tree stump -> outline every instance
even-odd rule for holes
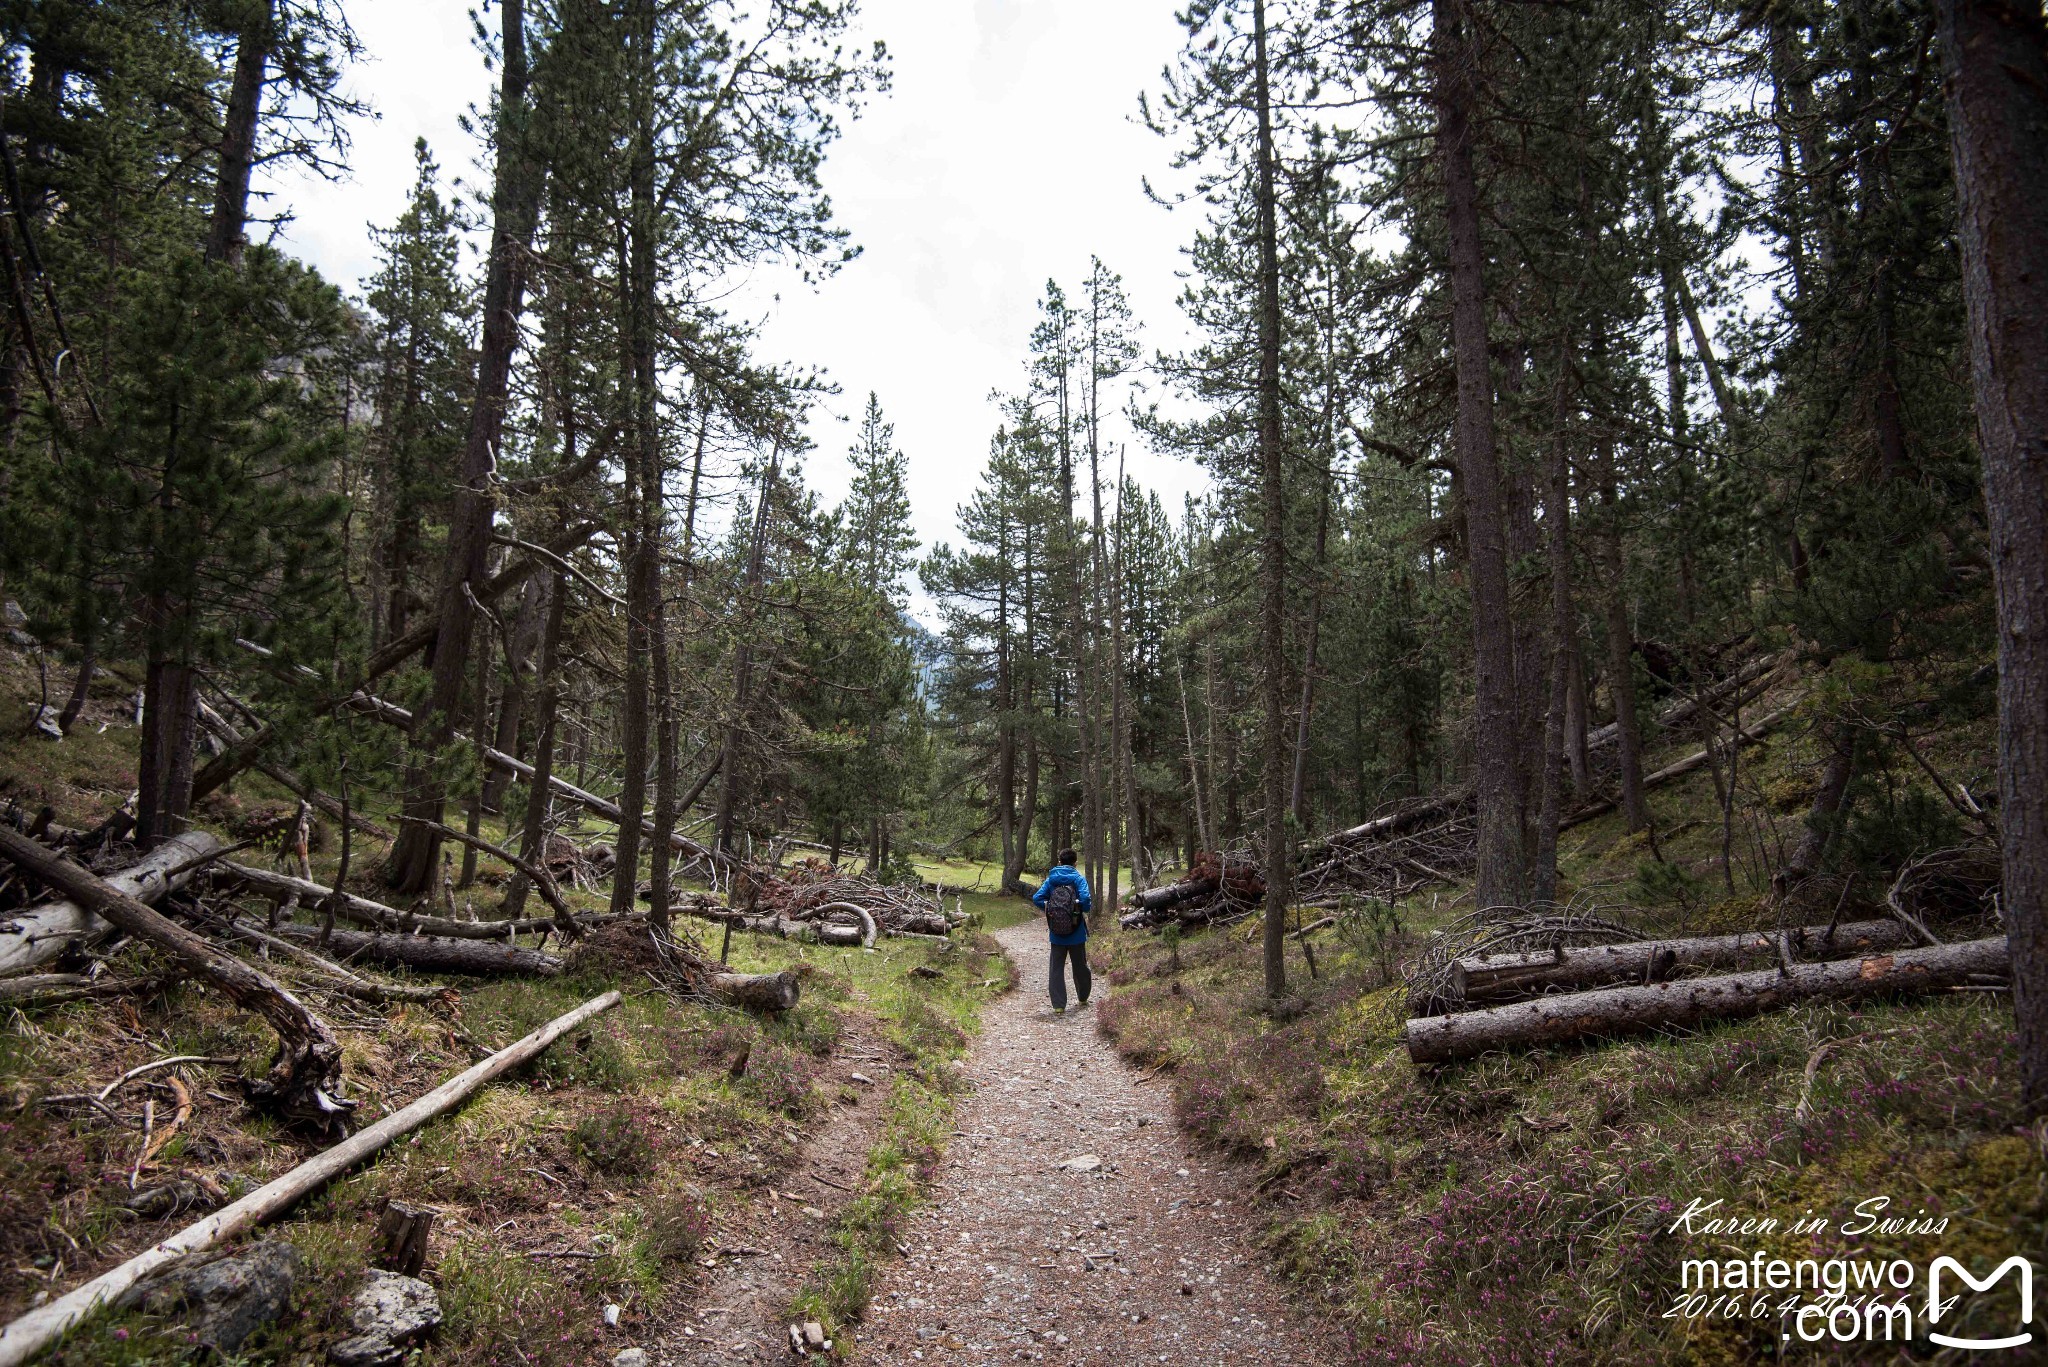
[[[372,1266],[416,1278],[424,1267],[430,1233],[436,1218],[435,1211],[392,1200],[386,1206],[379,1220],[377,1253]]]

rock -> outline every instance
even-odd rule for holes
[[[417,1278],[373,1268],[365,1273],[365,1282],[352,1301],[350,1324],[356,1334],[329,1347],[329,1359],[339,1367],[394,1367],[403,1360],[406,1348],[427,1335],[442,1319],[435,1288]]]
[[[1102,1160],[1097,1154],[1080,1154],[1063,1161],[1056,1166],[1060,1168],[1078,1172],[1092,1172],[1101,1168]]]
[[[604,1307],[602,1316],[604,1324],[608,1327],[617,1327],[622,1314],[622,1306],[616,1303],[609,1303]]]
[[[298,1251],[288,1243],[272,1240],[251,1245],[239,1252],[196,1259],[137,1285],[120,1299],[122,1308],[139,1308],[148,1314],[180,1318],[201,1343],[225,1353],[233,1353],[257,1330],[277,1320],[288,1307],[303,1263]]]
[[[648,1367],[649,1358],[645,1350],[638,1347],[631,1347],[622,1350],[613,1357],[613,1367]]]
[[[808,1320],[802,1323],[803,1338],[807,1346],[815,1350],[822,1350],[828,1342],[820,1321]]]

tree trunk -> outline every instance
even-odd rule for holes
[[[1781,894],[1799,885],[1820,871],[1825,855],[1840,827],[1856,759],[1857,733],[1849,723],[1839,721],[1829,724],[1824,732],[1829,748],[1819,784],[1802,833],[1790,859],[1772,881]]]
[[[547,576],[531,576],[524,585],[506,653],[506,677],[497,714],[494,744],[497,749],[517,756],[522,753],[520,738],[533,685],[534,654],[544,628],[549,580]],[[484,778],[483,810],[501,814],[511,775],[501,770],[490,770]]]
[[[1571,590],[1570,509],[1570,466],[1567,450],[1567,379],[1564,350],[1561,346],[1554,418],[1556,425],[1551,442],[1544,514],[1551,594],[1548,699],[1538,773],[1539,798],[1531,896],[1538,904],[1557,900],[1557,845],[1562,806],[1562,781],[1571,666],[1576,626]]]
[[[744,751],[750,738],[753,658],[750,633],[743,636],[735,651],[733,717],[726,727],[720,761],[724,771],[716,823],[718,851],[737,859],[736,828],[747,766]],[[763,578],[767,540],[782,448],[778,438],[763,476],[752,532],[745,586],[749,603],[756,601]],[[871,868],[875,851],[871,843]]]
[[[1604,607],[1606,620],[1608,684],[1615,712],[1619,757],[1621,804],[1628,832],[1647,830],[1652,822],[1642,779],[1643,740],[1637,712],[1633,670],[1633,641],[1626,596],[1626,569],[1611,437],[1601,439],[1600,498],[1603,516],[1599,544],[1607,582]]]
[[[2003,872],[2002,906],[2010,940],[2021,1057],[2022,1105],[2033,1118],[2048,1113],[2048,344],[2041,331],[2048,312],[2048,154],[2048,33],[2039,4],[2020,0],[1943,0],[1940,9],[1954,159],[1962,214],[1963,273],[1979,434],[1999,608],[2000,820]]]
[[[1899,993],[1936,990],[2007,972],[2010,962],[2004,936],[1958,944],[1746,973],[1561,995],[1452,1015],[1409,1019],[1406,1029],[1408,1049],[1416,1064],[1446,1063],[1498,1049],[1550,1046],[1588,1037],[1697,1026],[1712,1021],[1749,1017],[1805,1000],[1857,1000]]]
[[[1479,817],[1475,902],[1480,909],[1523,903],[1525,889],[1512,611],[1508,589],[1502,483],[1496,441],[1479,194],[1474,164],[1471,111],[1479,107],[1476,41],[1463,0],[1433,0],[1438,149],[1442,158],[1448,235],[1457,408],[1454,434],[1470,564],[1474,640],[1476,785]]]
[[[479,976],[553,976],[561,972],[561,959],[538,951],[516,947],[500,940],[460,939],[408,934],[386,935],[369,932],[333,930],[327,948],[347,961],[411,968],[422,972]],[[316,927],[288,922],[274,932],[292,941],[316,943],[322,932]]]
[[[90,685],[96,669],[96,651],[94,641],[89,637],[81,645],[81,656],[72,689],[58,718],[59,730],[68,735],[89,698]]]
[[[430,888],[439,861],[440,837],[433,829],[443,814],[444,789],[433,768],[438,753],[450,742],[465,682],[479,590],[487,581],[487,558],[493,514],[494,455],[503,426],[525,287],[524,261],[535,229],[540,193],[540,176],[528,150],[527,66],[522,0],[500,0],[502,28],[501,81],[493,203],[494,226],[482,302],[483,323],[474,399],[449,528],[434,629],[431,697],[415,728],[405,778],[404,813],[417,820],[400,831],[385,866],[386,885],[413,895]]]
[[[206,260],[235,266],[240,264],[247,214],[247,207],[268,64],[274,40],[272,0],[265,0],[250,6],[249,23],[238,33],[235,65],[228,97],[219,152],[215,194],[205,249]]]
[[[1260,544],[1261,606],[1259,651],[1264,703],[1264,756],[1263,773],[1265,894],[1263,936],[1264,989],[1268,1000],[1277,1000],[1285,991],[1284,937],[1293,855],[1286,822],[1289,771],[1285,642],[1286,576],[1285,516],[1286,496],[1280,384],[1281,322],[1277,252],[1277,215],[1268,46],[1264,0],[1254,0],[1255,97],[1257,108],[1256,184],[1258,255],[1258,435],[1261,505]]]
[[[1781,955],[1778,933],[1750,932],[1731,935],[1563,949],[1460,959],[1453,964],[1452,1001],[1461,1003],[1510,1001],[1551,992],[1576,992],[1610,985],[1664,982],[1680,969],[1733,967],[1745,963],[1777,964]],[[1791,928],[1782,950],[1785,957],[1829,960],[1914,947],[1920,943],[1914,931],[1901,922],[1888,920]]]

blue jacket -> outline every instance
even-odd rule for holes
[[[1082,915],[1075,933],[1064,936],[1049,934],[1050,943],[1065,946],[1081,945],[1089,938],[1086,916],[1092,909],[1092,895],[1085,877],[1072,866],[1063,864],[1052,867],[1039,889],[1032,896],[1031,901],[1041,909],[1045,908],[1050,892],[1055,886],[1063,883],[1072,885],[1076,890]]]

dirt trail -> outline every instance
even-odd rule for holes
[[[976,1092],[964,1101],[937,1187],[905,1233],[910,1255],[882,1271],[867,1322],[856,1335],[860,1362],[1274,1364],[1299,1367],[1345,1360],[1330,1329],[1300,1312],[1263,1270],[1240,1177],[1190,1148],[1171,1121],[1164,1080],[1143,1080],[1094,1029],[1092,1008],[1053,1017],[1045,998],[1047,942],[1036,923],[1003,930],[996,937],[1020,968],[1020,988],[989,1006],[967,1067]]]
[[[827,1063],[824,1078],[838,1098],[791,1168],[768,1183],[762,1196],[722,1221],[703,1260],[711,1269],[695,1293],[695,1308],[647,1344],[652,1363],[757,1364],[794,1360],[786,1334],[789,1306],[817,1260],[828,1252],[830,1222],[858,1186],[868,1150],[881,1127],[882,1101],[891,1073],[903,1063],[902,1051],[880,1037],[872,1022],[855,1013]]]

